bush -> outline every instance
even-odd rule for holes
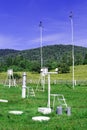
[[[13,75],[15,79],[20,79],[21,77],[19,74],[15,73]]]
[[[64,63],[62,63],[58,65],[58,72],[61,73],[69,73],[70,71],[70,66]]]

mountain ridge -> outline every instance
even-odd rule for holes
[[[2,67],[2,66],[4,67],[0,69],[2,70],[0,71],[5,70],[7,70],[9,68],[15,68],[13,69],[18,71],[22,70],[31,70],[32,72],[32,67],[34,71],[36,66],[36,70],[38,67],[38,71],[40,70],[41,58],[41,49],[40,47],[38,48],[30,49],[19,51],[21,50],[7,49],[0,49],[0,66]],[[72,45],[64,45],[60,44],[62,45],[53,45],[43,46],[42,50],[42,54],[43,66],[45,66],[52,69],[56,68],[56,67],[61,65],[62,67],[63,69],[65,65],[72,66]],[[74,61],[75,65],[80,65],[87,64],[87,48],[79,46],[74,46],[74,58],[75,56]]]

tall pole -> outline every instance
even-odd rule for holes
[[[50,92],[51,88],[50,83],[50,74],[57,74],[58,73],[58,69],[56,72],[50,72],[46,73],[48,74],[48,102],[47,107],[50,108]]]
[[[73,16],[71,11],[70,13],[70,17],[69,15],[71,22],[71,33],[72,45],[72,78],[73,90],[74,88],[74,43],[73,30]]]
[[[47,107],[50,108],[50,74],[48,74],[48,102]]]
[[[43,61],[42,48],[42,22],[41,20],[39,25],[40,29],[40,46],[41,58],[41,69],[43,66]]]

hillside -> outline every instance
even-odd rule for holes
[[[0,49],[0,60],[3,60],[7,57],[17,55],[17,53],[21,52],[20,51],[12,49]]]
[[[40,55],[41,57],[40,52],[40,48],[35,48],[37,49],[32,49],[20,51],[7,49],[0,50],[0,57],[1,63],[0,65],[3,66],[7,66],[4,68],[8,68],[10,66],[14,66],[15,69],[15,65],[16,66],[21,68],[16,70],[23,70],[25,69],[32,70],[31,67],[32,65],[34,69],[35,66],[37,66],[39,71],[40,67],[40,58],[41,60]],[[42,49],[43,61],[43,65],[47,67],[51,67],[49,68],[53,69],[58,66],[56,65],[62,64],[66,64],[70,66],[72,65],[72,45],[52,45],[48,46],[44,46]],[[87,48],[78,46],[76,46],[74,47],[75,57],[75,65],[81,65],[85,63],[86,65],[87,61]]]
[[[43,54],[43,60],[46,61],[49,59],[61,60],[62,58],[67,57],[68,60],[68,57],[72,57],[72,45],[48,45],[50,46],[45,46],[42,48],[43,52],[42,50]],[[11,49],[0,49],[0,58],[6,57],[14,55],[14,56],[17,55],[23,56],[25,58],[29,60],[40,60],[40,48],[34,48],[36,49],[32,49],[20,51]],[[75,57],[76,61],[78,56],[79,57],[83,59],[85,55],[87,52],[87,48],[83,47],[75,46]]]
[[[43,54],[42,53],[43,57],[44,64],[45,64],[49,61],[56,61],[61,62],[63,60],[67,60],[65,61],[70,62],[72,59],[72,46],[70,45],[52,45],[50,46],[44,46],[42,50]],[[21,52],[22,55],[26,58],[30,60],[40,60],[40,48],[35,49],[27,50]],[[86,53],[87,53],[87,48],[76,46],[75,47],[75,59],[76,65],[78,61],[78,64],[82,64]]]

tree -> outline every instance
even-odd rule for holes
[[[70,66],[68,64],[64,63],[60,63],[58,66],[58,72],[61,73],[69,73],[70,69]]]
[[[85,54],[84,62],[83,63],[84,65],[87,64],[87,54]]]
[[[33,61],[32,64],[31,71],[40,73],[40,68],[41,70],[40,65],[37,61]]]

